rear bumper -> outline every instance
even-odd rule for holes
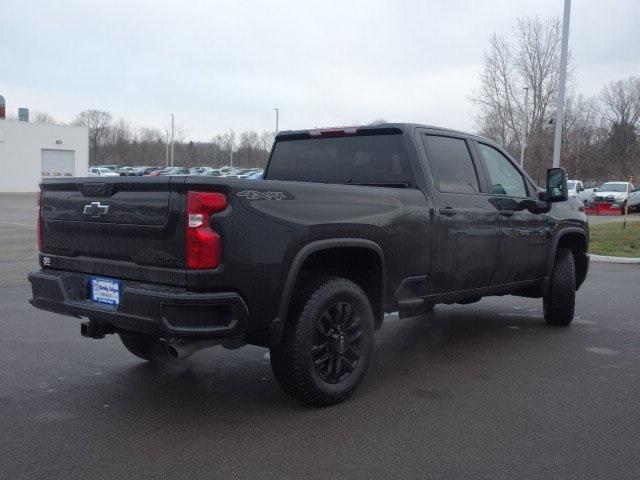
[[[245,333],[248,320],[248,309],[241,296],[234,292],[198,293],[179,288],[124,281],[121,295],[120,304],[116,307],[90,301],[89,282],[90,275],[45,269],[30,272],[28,278],[32,286],[33,299],[29,302],[37,308],[57,313],[107,322],[116,331],[132,332],[160,337],[179,336],[218,338],[239,338]]]

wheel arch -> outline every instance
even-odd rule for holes
[[[327,260],[331,255],[340,260],[350,259],[348,263],[336,269],[336,274],[340,274],[358,283],[368,296],[372,304],[377,329],[380,326],[383,318],[387,285],[387,270],[384,254],[380,246],[372,240],[357,238],[346,238],[344,239],[325,239],[312,242],[301,248],[294,258],[289,269],[283,288],[278,311],[278,316],[272,321],[270,329],[270,344],[275,345],[279,343],[283,327],[289,312],[293,295],[297,284],[307,267],[313,268],[322,260]],[[371,266],[376,268],[378,278],[367,277],[356,272],[349,272],[347,267],[352,266],[354,262],[362,261],[362,258],[377,259],[377,264]],[[330,263],[325,269],[331,269],[338,265],[336,261]],[[357,256],[359,251],[362,257]],[[372,281],[367,282],[366,278]]]
[[[547,267],[547,279],[544,290],[547,291],[549,283],[548,279],[550,279],[553,271],[556,253],[558,248],[569,248],[573,254],[576,272],[576,291],[585,280],[588,270],[589,263],[588,256],[588,239],[587,234],[584,229],[577,227],[565,227],[558,231],[553,240],[552,247],[549,252]]]

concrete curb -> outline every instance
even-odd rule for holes
[[[640,264],[640,258],[628,257],[603,256],[599,255],[590,254],[590,260],[596,262],[603,262],[623,264]]]

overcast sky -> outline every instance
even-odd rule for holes
[[[105,109],[138,125],[164,126],[171,111],[196,139],[207,139],[228,129],[274,129],[274,107],[280,107],[280,129],[365,123],[381,117],[389,121],[413,121],[473,131],[473,108],[468,98],[478,81],[479,61],[492,31],[508,35],[520,15],[562,16],[563,0],[445,1],[225,1],[52,1],[2,0],[0,35],[0,93],[6,97],[8,110],[15,112],[20,105],[47,112],[64,121],[71,121],[77,112],[87,108]],[[570,41],[579,92],[595,95],[605,82],[640,73],[640,0],[573,0]]]

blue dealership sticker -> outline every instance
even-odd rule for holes
[[[97,277],[91,277],[91,300],[96,302],[115,306],[119,305],[121,293],[121,283],[119,280]]]

